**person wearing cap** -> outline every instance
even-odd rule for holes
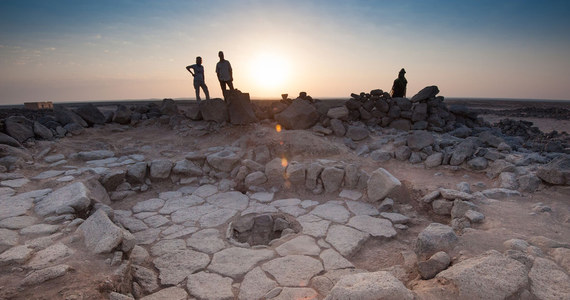
[[[200,88],[202,88],[206,96],[206,100],[210,100],[208,88],[205,83],[204,72],[204,68],[202,65],[202,59],[199,55],[196,59],[196,64],[187,66],[186,69],[191,73],[194,78],[193,84],[195,89],[197,103],[201,103],[200,92]],[[191,72],[193,68],[194,72]]]
[[[221,51],[219,51],[218,55],[220,59],[216,66],[216,72],[220,83],[224,98],[224,100],[227,100],[226,93],[227,95],[226,85],[229,86],[230,91],[234,91],[233,82],[233,77],[231,65],[229,61],[224,59],[224,53]]]
[[[392,98],[403,97],[407,96],[406,95],[406,91],[407,81],[404,75],[406,72],[404,68],[402,68],[399,73],[398,78],[394,80],[394,81],[391,93]]]

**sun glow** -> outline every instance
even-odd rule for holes
[[[252,57],[250,73],[253,82],[262,92],[272,94],[279,95],[285,88],[290,75],[290,62],[283,56],[276,54],[263,53]]]

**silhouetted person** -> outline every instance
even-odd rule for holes
[[[393,84],[392,91],[392,96],[393,98],[400,97],[405,97],[406,93],[407,79],[403,76],[406,72],[404,68],[402,68],[399,73],[397,79],[395,79]]]
[[[231,65],[229,61],[224,59],[224,54],[220,50],[218,54],[220,59],[216,66],[216,72],[220,83],[224,98],[227,101],[226,93],[227,95],[226,85],[229,86],[230,91],[234,91],[233,82],[233,77]]]
[[[192,75],[194,78],[193,84],[195,89],[196,97],[197,102],[200,103],[201,100],[200,95],[200,88],[202,88],[206,96],[206,100],[210,100],[208,88],[205,83],[204,72],[204,68],[202,65],[202,59],[199,55],[196,59],[196,64],[185,67]],[[193,69],[194,73],[190,70]]]

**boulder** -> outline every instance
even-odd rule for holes
[[[87,127],[88,125],[81,117],[72,111],[63,106],[56,106],[54,107],[54,111],[56,118],[57,122],[58,122],[63,126],[64,126],[70,123],[75,123],[83,127]]]
[[[114,114],[113,118],[113,122],[115,122],[121,124],[130,124],[131,120],[131,117],[132,113],[126,106],[119,104]]]
[[[427,261],[418,262],[418,270],[422,278],[427,280],[432,278],[436,276],[440,272],[444,270],[450,265],[451,259],[447,253],[440,251],[431,256]]]
[[[151,178],[160,179],[164,179],[169,177],[173,164],[170,160],[166,160],[162,159],[164,160],[155,160],[150,163],[150,174]]]
[[[10,116],[5,121],[5,129],[8,135],[15,139],[21,143],[25,141],[30,138],[34,137],[33,125],[33,121],[30,120],[22,116]]]
[[[367,187],[368,199],[373,202],[375,202],[383,199],[391,193],[395,189],[400,186],[401,186],[401,182],[386,170],[381,167],[373,172],[367,182]]]
[[[430,256],[440,251],[447,251],[453,249],[458,242],[458,238],[451,227],[449,226],[438,223],[432,223],[419,234],[414,247],[415,253],[420,256]]]
[[[341,137],[345,135],[346,133],[346,129],[342,121],[338,119],[332,119],[330,122],[330,126],[332,129],[335,135]]]
[[[397,119],[390,122],[389,127],[392,128],[404,131],[407,131],[411,129],[411,124],[410,120],[404,119]]]
[[[467,165],[473,170],[482,170],[488,167],[488,161],[486,158],[482,157],[477,157],[467,161]]]
[[[346,136],[354,141],[358,141],[366,139],[369,135],[369,133],[367,129],[362,127],[356,126],[348,126],[348,129],[346,133]]]
[[[3,144],[14,147],[22,147],[22,146],[19,141],[8,135],[2,132],[0,132],[0,144]]]
[[[570,185],[570,157],[560,157],[553,160],[549,163],[545,165],[538,168],[536,174],[539,178],[548,183],[556,185]]]
[[[424,131],[415,131],[415,132],[407,137],[407,145],[411,150],[415,151],[419,151],[425,147],[430,146],[434,144],[434,140],[433,136],[430,132]]]
[[[320,176],[322,180],[325,191],[330,193],[335,192],[339,190],[342,184],[344,176],[344,170],[334,167],[325,167]]]
[[[526,175],[521,176],[517,179],[519,186],[520,190],[523,192],[532,192],[537,191],[539,187],[541,182],[542,182],[539,177],[534,174],[528,174]]]
[[[338,107],[330,108],[327,113],[327,117],[334,119],[347,120],[348,118],[349,112],[347,107],[345,106],[342,106]]]
[[[78,135],[82,133],[83,133],[84,129],[82,126],[74,122],[73,122],[66,124],[63,128],[69,133],[70,133],[74,135]]]
[[[241,159],[241,155],[230,150],[224,150],[208,155],[206,159],[209,165],[216,169],[224,172],[228,172],[232,171],[234,167]]]
[[[99,209],[79,226],[78,231],[82,233],[85,239],[85,244],[88,249],[94,253],[98,254],[111,252],[123,241],[123,233],[122,229],[113,223],[102,209]]]
[[[433,98],[435,98],[439,92],[439,90],[437,86],[427,86],[421,90],[409,100],[412,102],[418,102],[427,100]]]
[[[451,155],[451,158],[449,164],[455,166],[459,165],[465,161],[467,159],[474,153],[475,149],[475,145],[473,141],[471,140],[465,140],[457,145],[453,151]]]
[[[45,126],[38,122],[34,122],[33,127],[33,129],[35,136],[42,138],[40,139],[48,140],[52,140],[53,138],[53,134],[51,130]]]
[[[431,155],[430,155],[425,159],[424,163],[427,169],[428,168],[433,168],[438,166],[441,165],[443,157],[443,154],[439,152],[436,152]]]
[[[173,116],[178,114],[178,108],[174,100],[172,99],[166,98],[168,99],[163,99],[163,100],[160,107],[160,112],[164,115],[169,115]]]
[[[412,116],[412,122],[426,121],[428,114],[428,108],[427,103],[418,103],[414,106]]]
[[[89,126],[93,126],[95,124],[101,125],[105,124],[106,119],[105,117],[97,107],[90,103],[86,104],[83,104],[78,107],[75,111]]]
[[[226,104],[223,99],[217,98],[203,101],[199,104],[201,115],[202,113],[202,118],[206,121],[214,121],[218,123],[222,123],[228,121],[229,118],[228,111]]]
[[[393,299],[414,299],[414,294],[404,286],[405,285],[390,273],[385,271],[379,271],[377,272],[352,274],[341,277],[332,289],[326,299],[331,300],[357,299],[362,300]]]
[[[528,285],[527,271],[525,266],[518,261],[504,256],[495,250],[491,250],[479,256],[461,261],[436,276],[437,279],[449,281],[457,290],[457,299],[506,299],[515,298],[518,292]]]
[[[49,194],[44,198],[35,204],[35,212],[41,216],[47,216],[53,214],[58,214],[58,212],[65,212],[70,208],[76,213],[85,211],[91,205],[91,199],[87,187],[81,182],[76,182],[58,189]]]
[[[238,125],[243,125],[256,122],[257,120],[253,107],[251,103],[249,93],[242,93],[238,90],[234,90],[229,93],[228,102],[228,109],[229,117],[231,124]]]
[[[536,257],[528,275],[529,277],[531,292],[539,299],[567,299],[570,294],[570,278],[557,264],[550,260],[540,257]]]
[[[133,183],[144,183],[145,178],[147,174],[147,163],[145,162],[139,162],[129,166],[127,169],[126,178],[128,182]]]
[[[296,99],[290,106],[280,113],[275,115],[275,120],[285,128],[288,129],[307,129],[313,126],[319,120],[319,115],[315,107],[307,101],[300,99]]]

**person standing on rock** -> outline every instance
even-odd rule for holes
[[[227,101],[227,94],[226,85],[229,86],[230,91],[234,91],[233,82],[233,75],[231,65],[229,61],[224,59],[224,53],[221,51],[219,51],[218,55],[220,59],[216,66],[216,71],[221,87],[225,101]]]
[[[393,98],[401,97],[405,97],[406,93],[407,79],[403,76],[406,72],[404,68],[402,68],[399,73],[398,78],[394,80],[394,81],[391,93]]]
[[[202,65],[202,59],[199,55],[196,59],[196,64],[187,66],[186,69],[191,73],[194,78],[193,84],[195,89],[197,103],[201,103],[200,92],[200,88],[202,88],[206,96],[206,100],[210,100],[208,88],[205,83],[204,72],[204,68]],[[194,72],[191,72],[193,68]]]

